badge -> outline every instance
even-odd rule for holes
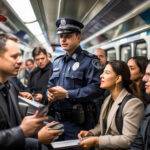
[[[66,20],[65,19],[61,19],[60,22],[60,26],[65,26],[66,24]]]
[[[73,72],[74,71],[78,69],[80,65],[80,63],[79,62],[75,62],[72,67]]]
[[[95,68],[100,69],[101,68],[100,63],[98,59],[93,59],[92,62],[92,64]]]

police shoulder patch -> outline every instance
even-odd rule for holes
[[[93,59],[92,61],[92,65],[99,70],[101,68],[100,63],[98,59]]]

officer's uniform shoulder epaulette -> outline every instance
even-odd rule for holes
[[[94,58],[96,56],[94,54],[87,52],[89,51],[83,50],[82,49],[82,53],[89,57]]]
[[[100,64],[97,56],[93,54],[88,52],[88,51],[83,50],[83,53],[91,59],[92,65],[93,66],[99,70],[100,68]]]

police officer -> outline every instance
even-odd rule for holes
[[[65,131],[61,139],[62,140],[74,139],[77,138],[77,133],[82,129],[88,126],[89,128],[95,125],[92,121],[89,121],[91,117],[90,109],[94,109],[90,107],[92,102],[94,98],[96,98],[104,92],[99,88],[99,83],[100,83],[99,79],[100,73],[99,65],[99,61],[96,56],[86,51],[82,50],[80,46],[79,46],[81,38],[81,30],[84,26],[83,24],[75,20],[67,18],[61,18],[56,21],[57,33],[60,38],[60,44],[62,48],[66,51],[66,54],[60,56],[54,60],[53,69],[53,73],[50,79],[48,84],[49,88],[47,93],[49,101],[51,104],[50,113],[54,115],[55,118],[64,124]]]

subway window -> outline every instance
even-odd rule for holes
[[[115,60],[116,60],[116,52],[114,48],[113,48],[106,50],[107,52],[107,59],[108,61]]]
[[[145,40],[141,40],[143,41],[136,42],[135,47],[135,55],[138,56],[147,56],[147,45]]]
[[[124,45],[120,47],[120,56],[121,60],[125,61],[126,63],[127,61],[131,56],[131,46],[129,45]]]

